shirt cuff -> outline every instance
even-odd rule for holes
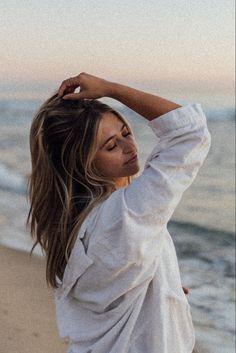
[[[183,107],[178,108],[171,111],[150,121],[149,121],[148,125],[154,130],[158,138],[169,132],[186,126],[192,123],[198,123],[199,125],[206,124],[206,117],[203,111],[200,103],[193,103],[195,104],[190,104]]]

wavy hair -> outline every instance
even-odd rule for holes
[[[83,99],[74,101],[64,100],[55,94],[39,108],[33,119],[30,131],[30,146],[32,170],[28,178],[28,190],[27,195],[30,205],[26,226],[30,228],[31,236],[35,241],[31,250],[30,256],[38,243],[46,257],[46,283],[53,288],[58,288],[59,284],[58,279],[62,281],[65,268],[82,222],[94,206],[106,198],[116,189],[114,181],[102,176],[96,168],[93,162],[98,146],[97,136],[99,125],[104,113],[110,112],[117,116],[127,127],[130,133],[132,129],[122,115],[112,108],[98,100]],[[131,183],[132,177],[127,177],[127,185]]]

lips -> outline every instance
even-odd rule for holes
[[[124,164],[126,164],[131,163],[137,160],[137,154],[135,155],[129,160]]]

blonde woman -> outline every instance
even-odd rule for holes
[[[183,107],[166,99],[85,73],[81,73],[77,76],[63,81],[57,93],[45,102],[34,117],[30,134],[30,142],[32,162],[32,173],[29,180],[29,198],[31,205],[27,221],[36,244],[40,244],[47,257],[46,279],[49,285],[54,289],[59,336],[68,338],[69,344],[68,353],[192,353],[195,341],[193,326],[189,304],[182,288],[175,249],[167,228],[167,224],[186,189],[191,185],[208,153],[211,140],[205,117],[200,104],[191,104]],[[135,178],[140,169],[137,146],[130,126],[118,112],[96,98],[110,97],[122,103],[145,118],[158,138],[158,142],[146,161],[145,168],[141,175]],[[74,92],[79,86],[80,92]]]

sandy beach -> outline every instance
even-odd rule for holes
[[[46,285],[45,276],[45,265],[43,259],[37,256],[29,257],[29,254],[0,246],[0,265],[1,269],[0,278],[0,315],[1,319],[0,340],[0,353],[65,353],[67,347],[66,343],[62,342],[57,332],[53,293]]]

